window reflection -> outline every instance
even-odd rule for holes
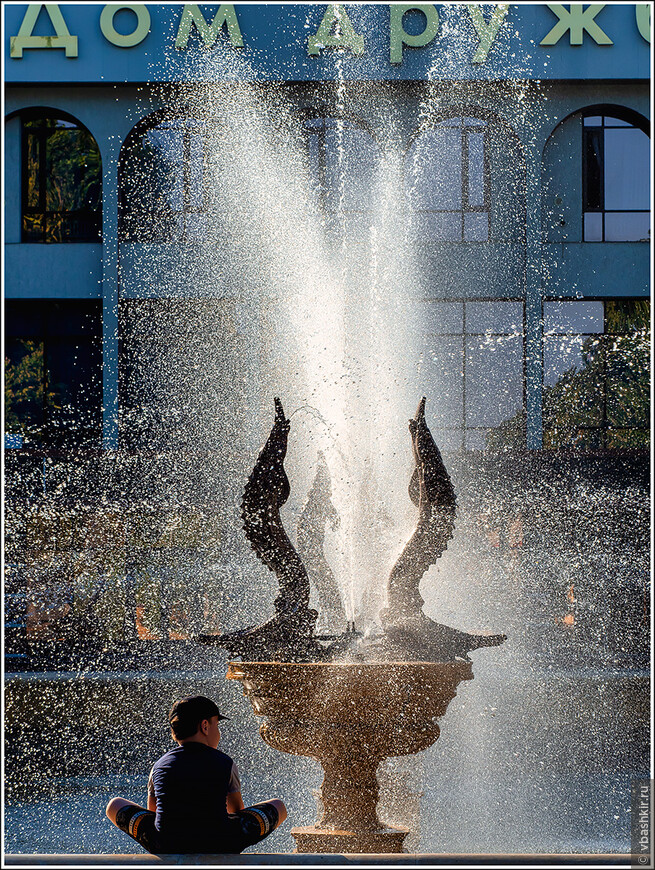
[[[364,212],[371,209],[374,184],[378,166],[379,153],[375,141],[368,132],[346,119],[318,116],[306,118],[302,128],[307,150],[309,175],[314,187],[320,207],[327,212]]]
[[[485,337],[471,337],[466,340],[466,384],[467,388],[466,419],[466,426],[490,428],[498,426],[505,420],[509,419],[522,407],[523,391],[523,369],[522,364],[523,346],[522,335],[504,335],[489,332]]]
[[[101,306],[99,302],[69,301],[51,302],[6,300],[5,305],[5,431],[22,435],[25,446],[64,447],[99,447],[101,435],[102,380],[101,319]]]
[[[515,337],[522,335],[523,331],[523,306],[521,302],[507,301],[500,301],[496,302],[466,302],[466,316],[467,332],[480,335],[485,334],[509,335]]]
[[[99,149],[92,135],[76,121],[53,117],[44,116],[22,118],[22,241],[27,242],[93,242],[101,239],[102,168]]]
[[[649,356],[650,334],[648,300],[573,301],[544,302],[544,385],[543,402],[544,446],[548,448],[608,449],[613,448],[647,447],[649,443]]]
[[[408,200],[414,212],[413,225],[419,233],[435,241],[489,241],[488,204],[488,183],[486,161],[488,126],[485,119],[454,117],[445,120],[420,134],[407,154],[405,175]]]
[[[131,133],[122,149],[119,180],[119,235],[122,241],[154,242],[159,241],[200,241],[206,239],[207,223],[204,186],[205,168],[204,124],[194,119],[169,119],[149,128],[138,128]]]
[[[420,365],[423,390],[439,396],[438,406],[433,410],[434,422],[431,427],[439,445],[445,450],[470,449],[494,450],[525,446],[523,351],[523,302],[509,301],[426,302],[422,313],[423,331],[423,348]]]
[[[650,188],[650,138],[640,129],[625,121],[608,116],[590,116],[583,119],[583,240],[588,241],[648,241],[650,236],[649,194]]]
[[[43,426],[45,403],[55,399],[55,393],[45,381],[44,362],[44,342],[37,340],[25,340],[8,338],[5,344],[5,432],[24,435],[40,430]]]
[[[544,303],[544,334],[591,333],[602,333],[604,329],[604,315],[605,307],[602,301],[549,301]]]
[[[484,207],[485,203],[484,147],[484,132],[476,131],[468,131],[466,139],[468,147],[468,202],[471,207]]]

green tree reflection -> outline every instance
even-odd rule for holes
[[[102,180],[101,156],[97,145],[90,133],[72,122],[50,118],[23,120],[24,166],[23,233],[25,241],[63,242],[68,241],[96,241],[100,239]]]
[[[41,442],[48,409],[60,409],[58,389],[48,383],[47,372],[44,362],[44,346],[42,342],[22,340],[16,343],[13,362],[9,357],[5,356],[5,389],[4,393],[5,411],[5,432],[20,434],[29,441]]]
[[[571,448],[584,449],[649,448],[650,382],[650,306],[648,300],[612,300],[605,303],[605,333],[586,338],[582,345],[582,366],[571,366],[553,386],[543,386],[543,414],[544,448],[549,449]],[[523,409],[488,433],[486,447],[491,451],[520,447],[527,417]]]

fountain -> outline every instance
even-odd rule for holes
[[[383,825],[377,814],[378,795],[377,768],[387,758],[412,754],[430,747],[440,736],[439,722],[462,681],[474,679],[468,652],[479,647],[502,644],[506,636],[463,632],[435,622],[424,615],[418,585],[427,568],[441,556],[453,535],[456,503],[453,486],[425,419],[425,398],[409,423],[415,465],[409,488],[410,497],[419,510],[418,524],[391,572],[388,584],[388,603],[381,616],[384,633],[364,639],[352,624],[339,637],[316,635],[317,611],[309,608],[310,584],[307,570],[284,530],[279,511],[290,495],[290,485],[284,469],[290,423],[276,397],[274,425],[246,485],[242,503],[243,528],[254,551],[279,580],[274,616],[259,625],[222,635],[200,635],[201,642],[217,644],[243,659],[228,665],[227,679],[240,681],[256,715],[264,717],[260,735],[270,746],[287,753],[312,757],[320,763],[325,773],[319,796],[320,818],[315,826],[292,829],[298,852],[399,853],[408,831]],[[321,483],[321,467],[313,490]]]
[[[297,849],[362,849],[460,853],[629,851],[626,820],[632,778],[648,773],[648,463],[646,457],[566,455],[507,447],[507,427],[521,430],[539,407],[540,313],[561,303],[539,301],[555,250],[574,224],[547,226],[559,177],[546,160],[570,167],[556,134],[558,118],[597,98],[599,85],[538,82],[531,60],[516,80],[494,79],[503,66],[468,65],[474,33],[465,6],[439,6],[442,33],[425,68],[410,67],[422,52],[407,47],[404,66],[419,73],[405,82],[401,66],[369,79],[374,33],[388,33],[383,7],[363,4],[364,58],[334,47],[303,61],[311,80],[285,66],[273,82],[258,69],[258,48],[232,49],[220,33],[212,52],[193,30],[188,55],[171,45],[172,61],[187,57],[186,83],[138,86],[138,106],[122,85],[80,90],[94,104],[89,118],[107,117],[106,153],[120,154],[122,182],[105,160],[105,190],[136,206],[119,238],[119,336],[121,344],[120,452],[49,459],[9,450],[8,574],[17,602],[55,585],[52,577],[74,580],[66,630],[53,622],[54,639],[27,639],[33,673],[11,674],[7,684],[7,782],[13,790],[84,788],[78,779],[94,770],[93,790],[107,788],[104,776],[134,776],[133,798],[141,799],[150,762],[167,748],[167,729],[152,730],[176,694],[213,693],[227,659],[220,646],[198,647],[189,635],[215,631],[230,652],[229,676],[240,681],[263,724],[264,743],[245,726],[254,719],[248,699],[235,697],[225,746],[239,761],[245,788],[281,794],[297,824]],[[10,806],[7,847],[9,851],[130,850],[91,822],[86,798],[61,812]],[[432,396],[428,421],[456,487],[457,500],[436,454],[423,479],[403,466],[405,402],[426,393]],[[241,540],[236,504],[261,442],[262,401],[283,398],[266,467],[254,471],[244,503],[247,537],[281,583],[274,606],[266,575]],[[468,179],[477,153],[484,170],[483,210],[461,213],[462,241],[441,242],[447,215],[421,209],[476,192]],[[512,636],[502,649],[466,657],[473,637],[428,619],[467,629],[477,614]],[[404,768],[411,767],[418,819],[410,821],[388,810]],[[295,34],[316,33],[320,8],[299,6]],[[262,848],[286,852],[294,847],[286,828]],[[236,14],[258,18],[285,7],[242,5]],[[317,824],[310,795],[320,771],[325,775]],[[448,79],[454,59],[466,56],[467,79]],[[140,712],[128,726],[112,712],[121,703]],[[294,553],[278,514],[288,494],[284,525],[297,530]],[[104,247],[109,278],[114,271],[114,232]],[[131,118],[148,126],[149,134],[125,137]],[[493,407],[494,385],[518,404]],[[282,469],[288,424],[290,492]],[[416,447],[431,454],[419,418]],[[59,52],[27,52],[22,66]],[[475,236],[488,211],[489,243]],[[411,828],[416,845],[387,827]],[[88,628],[86,600],[101,626]],[[563,203],[577,201],[573,185]]]

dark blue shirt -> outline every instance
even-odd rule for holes
[[[233,760],[225,753],[198,742],[192,741],[172,749],[155,762],[150,775],[149,793],[154,795],[157,805],[155,826],[159,834],[164,851],[170,853],[221,853],[231,829],[226,807],[227,794],[241,789]]]

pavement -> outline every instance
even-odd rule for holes
[[[4,858],[5,866],[39,867],[44,866],[75,867],[115,867],[145,866],[174,867],[183,865],[231,867],[254,866],[379,866],[383,867],[402,866],[445,867],[449,866],[476,867],[531,867],[630,867],[632,862],[630,854],[415,854],[309,854],[287,853],[173,855],[155,856],[142,853],[138,854],[6,854]]]

